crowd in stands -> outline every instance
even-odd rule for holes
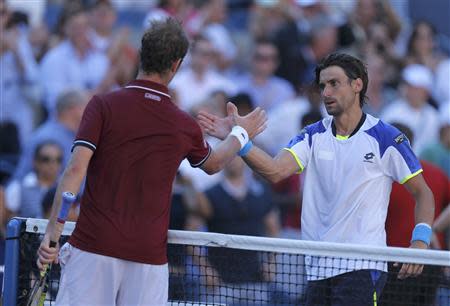
[[[359,56],[367,64],[369,76],[368,99],[364,111],[390,123],[394,123],[409,136],[415,152],[423,163],[425,178],[431,187],[436,201],[436,217],[447,209],[450,199],[450,48],[439,43],[432,20],[422,20],[410,24],[401,19],[388,0],[357,0],[337,1],[311,0],[184,0],[149,1],[139,26],[120,27],[117,21],[124,8],[112,0],[60,0],[48,1],[59,8],[54,28],[45,19],[32,23],[26,14],[12,8],[7,0],[0,0],[0,184],[0,236],[4,236],[6,221],[13,216],[46,218],[54,187],[71,154],[72,143],[85,106],[94,94],[108,92],[126,84],[134,78],[138,69],[138,51],[132,37],[139,37],[153,21],[172,15],[181,21],[191,41],[190,49],[178,73],[169,86],[174,103],[194,116],[201,109],[224,116],[226,101],[234,101],[242,115],[259,105],[268,113],[268,128],[254,141],[272,155],[285,146],[305,126],[327,116],[313,83],[315,66],[323,57],[336,50]],[[300,218],[303,175],[296,175],[274,186],[269,186],[253,174],[239,157],[223,171],[211,177],[183,162],[174,185],[171,229],[209,230],[222,233],[294,238],[300,239]],[[407,247],[414,224],[411,200],[399,186],[394,184],[387,224],[387,241],[389,245]],[[449,225],[442,221],[432,247],[448,250],[450,244]],[[236,275],[229,274],[211,261],[211,269],[220,275],[223,282],[234,282]],[[257,264],[248,282],[258,282],[267,278]],[[255,254],[231,253],[228,258],[232,266],[235,256],[250,257]],[[75,222],[78,210],[74,206],[71,218]]]

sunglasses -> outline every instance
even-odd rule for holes
[[[37,159],[38,162],[45,163],[56,163],[61,164],[63,159],[62,156],[55,157],[49,156],[38,156]]]

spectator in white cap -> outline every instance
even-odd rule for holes
[[[422,65],[413,64],[406,67],[402,72],[402,76],[404,84],[401,87],[403,97],[386,107],[380,117],[387,122],[397,122],[405,124],[412,128],[416,140],[413,148],[417,155],[420,152],[428,145],[438,140],[439,120],[439,113],[428,103],[433,83],[433,76],[431,70]]]
[[[429,161],[434,164],[441,168],[450,178],[450,100],[446,101],[448,102],[442,104],[439,111],[439,141],[426,147],[421,153],[420,158]]]

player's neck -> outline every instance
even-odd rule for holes
[[[338,116],[334,116],[333,118],[334,124],[336,128],[336,134],[338,135],[345,136],[349,135],[353,132],[360,122],[363,113],[361,108],[356,109],[358,110],[354,110],[350,112],[345,112]]]
[[[152,82],[161,84],[165,86],[168,86],[168,84],[171,79],[172,78],[169,79],[166,75],[156,74],[157,73],[150,74],[142,73],[144,72],[140,71],[137,76],[137,79],[142,80],[150,81]]]

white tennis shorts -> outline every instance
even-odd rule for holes
[[[61,268],[61,276],[58,294],[56,300],[56,305],[61,306],[167,306],[168,297],[168,265],[154,265],[139,263],[92,253],[80,250],[67,243],[61,248],[59,257]]]

